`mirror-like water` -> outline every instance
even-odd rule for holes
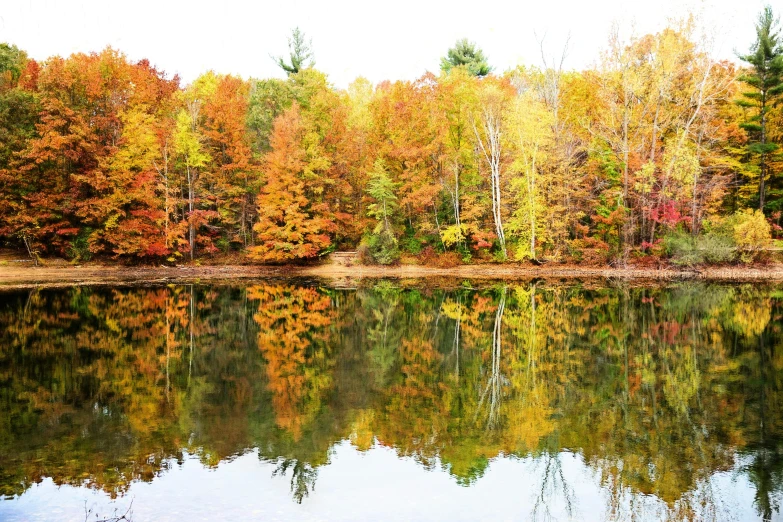
[[[294,281],[272,281],[241,287],[198,285],[17,291],[0,294],[0,520],[80,520],[127,515],[133,520],[631,520],[779,520],[783,486],[783,291],[771,286],[682,284],[659,287],[586,288],[575,284],[497,284],[491,287],[401,288],[383,280],[347,290]]]

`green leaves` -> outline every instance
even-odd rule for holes
[[[448,72],[455,67],[464,67],[471,75],[481,77],[488,75],[493,70],[488,64],[483,51],[477,47],[475,43],[469,41],[464,38],[457,41],[454,47],[450,48],[447,52],[446,57],[441,58],[441,71]]]
[[[288,38],[289,56],[289,60],[288,64],[283,57],[275,58],[275,62],[289,75],[296,74],[305,68],[310,68],[314,66],[313,55],[311,48],[312,41],[305,41],[304,33],[297,27],[292,31],[292,36]]]

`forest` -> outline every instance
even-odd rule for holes
[[[542,47],[542,64],[497,72],[476,43],[462,39],[444,54],[438,74],[428,72],[415,81],[387,81],[374,85],[362,77],[340,90],[315,66],[313,44],[296,28],[289,39],[289,56],[277,59],[287,79],[249,79],[206,72],[186,86],[145,60],[133,61],[115,49],[36,61],[12,44],[0,44],[0,245],[32,258],[63,257],[76,262],[95,260],[129,263],[239,262],[281,264],[316,260],[336,250],[356,250],[363,263],[452,263],[520,261],[598,264],[671,263],[678,266],[764,262],[783,235],[783,39],[776,13],[768,6],[757,16],[756,37],[739,56],[718,58],[712,51],[715,38],[705,37],[692,17],[672,24],[657,33],[621,39],[618,26],[591,68],[579,71],[564,68],[566,49],[556,59]]]

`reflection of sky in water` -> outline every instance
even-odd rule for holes
[[[411,458],[399,458],[392,449],[376,446],[363,454],[345,441],[334,446],[330,463],[320,468],[315,489],[300,505],[291,500],[289,477],[272,477],[276,465],[260,461],[256,453],[246,454],[212,469],[205,468],[196,459],[190,458],[149,483],[135,482],[128,494],[112,502],[104,493],[69,486],[57,487],[49,478],[32,487],[17,499],[0,502],[0,519],[7,521],[84,521],[84,502],[102,516],[123,513],[133,499],[133,521],[228,520],[487,520],[534,520],[564,520],[599,521],[615,518],[619,520],[658,520],[666,518],[667,506],[654,496],[628,493],[620,498],[616,518],[607,513],[608,493],[599,486],[600,478],[576,455],[562,451],[556,458],[494,459],[485,474],[469,487],[460,486],[440,465],[427,470]],[[759,519],[752,505],[754,492],[743,473],[714,473],[710,484],[700,484],[695,495],[709,493],[715,504],[697,519],[746,521]],[[534,512],[547,468],[552,478],[544,487],[546,501]],[[566,494],[572,511],[567,510]],[[566,495],[560,477],[565,479]],[[772,520],[783,520],[777,513]]]

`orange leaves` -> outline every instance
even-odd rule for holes
[[[324,394],[331,386],[330,368],[332,364],[326,352],[330,326],[335,316],[328,296],[320,293],[314,288],[279,285],[264,285],[248,288],[248,298],[258,299],[258,312],[253,316],[259,328],[258,346],[267,363],[266,370],[270,392],[278,426],[290,431],[295,441],[300,438],[302,430],[318,410]]]
[[[264,172],[267,182],[258,198],[258,221],[254,227],[260,245],[249,249],[251,257],[260,261],[277,263],[316,257],[331,245],[331,234],[338,230],[330,211],[329,206],[307,197],[306,194],[323,194],[327,183],[327,177],[318,171],[306,181],[306,173],[310,171],[307,151],[303,143],[306,131],[298,105],[293,106],[276,120],[271,140],[272,150],[264,157]]]
[[[41,109],[34,136],[17,155],[13,167],[26,174],[14,181],[16,193],[27,194],[17,202],[20,208],[11,234],[30,234],[47,252],[80,256],[89,255],[87,244],[92,252],[122,255],[158,255],[165,240],[159,226],[162,220],[160,198],[156,190],[154,162],[162,110],[177,87],[177,81],[167,80],[146,62],[135,64],[116,51],[108,49],[98,54],[76,54],[66,59],[52,58],[41,67],[28,63],[20,80],[30,88],[36,87]],[[78,235],[82,244],[75,250],[73,242]]]

